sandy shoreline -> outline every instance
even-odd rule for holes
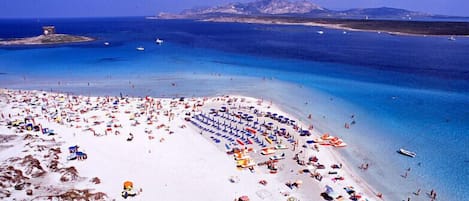
[[[200,21],[213,22],[226,22],[241,23],[264,24],[290,25],[309,26],[321,27],[331,29],[343,30],[348,31],[373,32],[380,33],[385,33],[393,35],[414,36],[424,37],[429,36],[453,36],[451,35],[447,35],[417,34],[391,31],[375,29],[362,29],[350,28],[343,24],[329,24],[325,23],[307,22],[286,22],[279,20],[278,21],[272,20],[267,20],[250,18],[244,19],[245,18],[237,19],[239,18],[221,17],[217,17],[219,18],[214,18],[204,19]],[[458,35],[458,37],[469,37],[469,35]]]
[[[159,198],[165,200],[187,200],[195,197],[210,200],[231,200],[243,195],[249,196],[251,200],[285,200],[291,196],[301,200],[319,200],[327,185],[335,190],[330,196],[341,197],[346,200],[353,195],[346,192],[343,187],[353,186],[359,200],[378,200],[375,190],[358,177],[347,163],[335,150],[344,148],[305,142],[317,139],[323,135],[302,122],[294,121],[295,117],[282,112],[274,103],[243,96],[225,96],[205,98],[173,99],[118,97],[98,97],[76,96],[35,91],[4,90],[0,93],[0,106],[2,113],[0,121],[0,134],[15,136],[1,142],[0,174],[7,174],[8,161],[17,156],[21,162],[30,155],[40,163],[32,168],[25,163],[14,163],[13,168],[22,171],[27,178],[20,178],[16,182],[0,180],[7,190],[0,192],[0,197],[8,195],[14,198],[23,199],[45,196],[59,196],[71,190],[88,190],[94,194],[88,198],[121,199],[122,183],[127,180],[133,181],[138,195],[133,199],[148,200]],[[242,157],[250,157],[254,162],[253,169],[236,167],[237,161],[225,152],[235,147],[240,148]],[[85,160],[67,160],[70,155],[68,148],[77,144],[80,150],[88,155]],[[260,163],[273,156],[281,157],[283,153],[285,158],[275,161],[275,172]],[[37,125],[54,130],[55,135],[46,135],[34,130]],[[272,148],[275,153],[262,155],[263,148]],[[313,171],[323,176],[321,181],[310,176]],[[16,183],[25,183],[24,188],[15,191]],[[299,133],[308,131],[312,135],[300,138]],[[277,142],[266,142],[270,136],[277,138]],[[74,176],[69,173],[74,169],[78,172]],[[32,196],[25,193],[29,189],[33,191]],[[287,182],[297,183],[288,188]],[[281,133],[273,127],[284,128]],[[252,151],[243,154],[245,147]],[[314,157],[318,158],[315,162],[308,160]],[[258,184],[265,179],[266,185]],[[249,127],[256,131],[245,131]],[[30,124],[33,130],[26,130]],[[277,145],[286,147],[276,149]],[[341,164],[340,168],[331,166]],[[286,116],[292,121],[285,121]],[[292,160],[297,153],[297,160]]]

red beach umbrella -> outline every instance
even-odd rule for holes
[[[244,196],[239,197],[238,201],[249,201],[250,200],[249,197],[244,195]]]

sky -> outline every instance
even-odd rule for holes
[[[0,18],[28,18],[69,17],[96,17],[119,16],[150,16],[155,15],[160,12],[168,12],[177,13],[184,9],[196,7],[219,5],[225,4],[231,2],[248,2],[254,0],[0,0]],[[312,2],[329,9],[336,10],[343,10],[353,8],[369,8],[386,6],[424,12],[434,14],[440,14],[458,16],[469,16],[469,0],[311,0]]]

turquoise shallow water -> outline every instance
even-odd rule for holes
[[[468,74],[469,62],[466,58],[469,47],[469,39],[459,37],[456,42],[451,42],[442,37],[414,37],[392,36],[383,34],[351,32],[344,36],[341,31],[326,30],[326,34],[320,36],[314,33],[320,28],[305,27],[206,23],[186,21],[155,21],[133,18],[119,19],[78,19],[43,21],[20,21],[21,28],[1,29],[0,37],[24,36],[33,35],[42,23],[53,23],[64,32],[88,35],[99,38],[95,42],[55,47],[16,47],[0,49],[0,86],[9,88],[55,90],[91,95],[116,95],[120,92],[136,96],[152,95],[161,97],[188,96],[202,96],[226,94],[241,94],[272,100],[286,110],[311,123],[322,132],[329,132],[342,137],[348,142],[349,148],[340,151],[355,167],[366,161],[372,165],[368,172],[356,171],[391,200],[403,200],[419,187],[426,192],[436,188],[442,200],[466,200],[469,172],[466,167],[469,162],[468,142],[469,118]],[[395,153],[401,146],[414,151],[419,155],[414,160]],[[353,113],[357,122],[350,130],[343,127]],[[399,177],[409,166],[413,169],[407,179]],[[157,36],[166,40],[160,47],[153,42]],[[0,22],[3,27],[14,26],[15,20]],[[314,114],[312,122],[304,118],[310,113]],[[134,49],[139,46],[145,46],[145,51],[141,52]],[[429,200],[424,195],[411,200]],[[110,41],[111,45],[107,47],[103,45],[103,41]]]

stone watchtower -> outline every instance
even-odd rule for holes
[[[43,29],[43,35],[46,35],[44,36],[55,34],[55,26],[44,26],[42,27]]]

